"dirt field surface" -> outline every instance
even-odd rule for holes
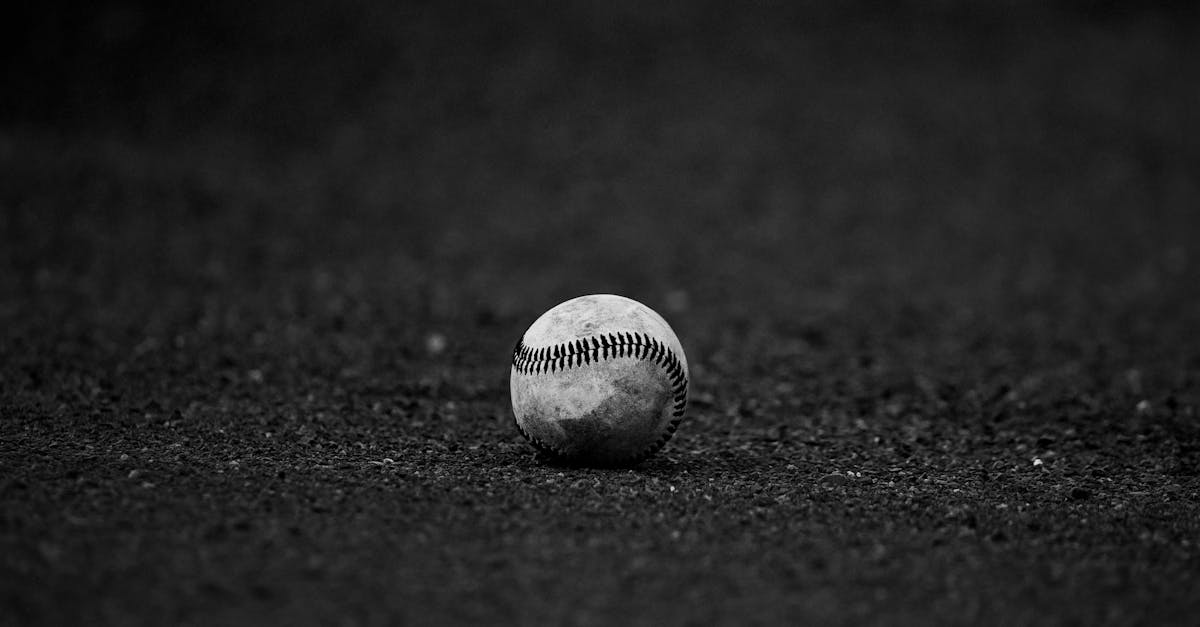
[[[846,4],[737,9],[713,2],[666,10],[620,1],[517,10],[504,3],[270,3],[49,5],[19,13],[5,28],[0,128],[0,623],[7,625],[317,625],[1196,624],[1200,600],[1200,35],[1196,12],[1168,3],[1132,12],[1107,2]],[[633,469],[591,469],[544,465],[516,431],[507,394],[513,346],[532,320],[558,302],[586,293],[623,293],[663,313],[685,346],[692,376],[687,418],[663,452]]]

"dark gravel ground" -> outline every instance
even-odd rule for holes
[[[616,4],[568,3],[549,12],[473,3],[432,6],[363,4],[107,5],[89,9],[42,7],[9,24],[0,146],[0,624],[139,624],[1193,624],[1200,609],[1200,252],[1200,73],[1197,16],[1181,5],[1125,13],[1110,3],[998,4],[969,11],[953,3],[745,11],[704,2],[680,13]],[[593,470],[542,466],[514,429],[506,392],[511,346],[537,314],[564,299],[593,291],[626,294],[664,313],[686,346],[694,377],[688,419],[662,454],[632,470]]]

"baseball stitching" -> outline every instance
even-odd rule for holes
[[[664,369],[670,380],[674,405],[671,418],[664,434],[644,451],[623,462],[630,463],[643,460],[657,452],[671,439],[682,419],[686,406],[688,382],[682,362],[666,344],[644,333],[623,332],[605,334],[536,349],[525,345],[521,339],[514,350],[512,367],[517,373],[531,375],[552,373],[610,359],[628,357],[650,361]],[[540,451],[554,457],[564,457],[561,453],[530,435],[517,423],[518,431]]]

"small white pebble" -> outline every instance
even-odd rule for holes
[[[443,334],[435,332],[427,335],[425,341],[425,347],[427,352],[432,355],[438,355],[445,351],[447,344],[447,339]]]

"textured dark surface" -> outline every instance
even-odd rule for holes
[[[0,623],[23,624],[381,624],[447,622],[554,624],[1018,624],[1192,624],[1200,607],[1200,297],[1199,38],[1193,13],[1169,3],[1133,14],[1107,3],[1067,2],[1048,10],[1008,1],[974,13],[950,4],[733,12],[710,2],[678,16],[619,2],[602,9],[577,2],[548,14],[481,3],[388,9],[383,3],[179,6],[174,11],[119,3],[76,12],[47,6],[22,15],[5,42],[0,167]],[[512,425],[506,383],[514,342],[540,312],[574,295],[624,293],[662,312],[682,339],[693,371],[689,417],[661,454],[633,470],[583,470],[540,465]]]

